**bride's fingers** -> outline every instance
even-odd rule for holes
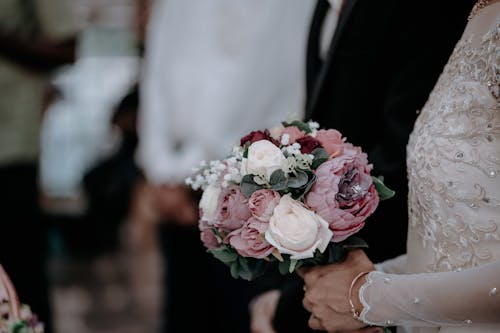
[[[308,323],[310,328],[314,330],[319,330],[324,331],[326,330],[322,324],[319,318],[315,317],[316,316],[311,315]]]
[[[319,266],[318,268],[312,268],[304,269],[302,277],[303,278],[306,285],[306,286],[310,286],[314,285],[317,280],[322,276],[320,269],[319,271]]]
[[[296,270],[297,274],[303,279],[304,279],[304,277],[307,273],[311,271],[311,268],[300,268]]]
[[[313,308],[312,304],[313,305],[308,299],[309,298],[304,297],[302,302],[303,304],[303,306],[307,311],[312,312],[312,306]]]
[[[362,328],[355,330],[346,331],[336,332],[339,333],[383,333],[384,331],[381,327],[377,327],[370,326]]]

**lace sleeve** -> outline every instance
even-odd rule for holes
[[[392,274],[403,274],[407,273],[407,255],[405,254],[392,259],[387,260],[383,262],[375,264],[375,266],[376,270],[382,272]]]
[[[360,316],[365,323],[375,325],[390,326],[394,325],[407,326],[450,326],[476,323],[481,324],[500,323],[500,296],[497,291],[500,287],[500,261],[458,272],[444,272],[398,275],[379,272],[373,272],[368,275],[365,284],[360,288],[359,296],[364,308]]]

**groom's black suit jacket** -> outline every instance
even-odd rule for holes
[[[418,110],[422,108],[465,27],[468,15],[475,0],[420,0],[416,1],[400,0],[345,0],[326,58],[322,60],[319,55],[320,36],[325,16],[330,6],[326,0],[319,0],[311,24],[307,53],[307,95],[306,118],[318,121],[322,127],[338,129],[352,143],[362,147],[375,167],[374,175],[384,175],[386,184],[397,192],[396,197],[381,204],[359,235],[369,243],[368,256],[375,262],[394,257],[406,251],[407,205],[406,147]],[[301,306],[303,294],[300,282],[285,284],[273,324],[278,332],[306,332],[308,314]]]

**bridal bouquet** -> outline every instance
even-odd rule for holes
[[[0,333],[44,333],[44,324],[38,321],[37,316],[32,313],[29,306],[20,304],[16,291],[9,277],[0,264]]]
[[[44,333],[44,327],[42,323],[38,321],[37,316],[32,313],[28,305],[22,305],[20,309],[19,317],[13,316],[11,304],[7,301],[2,301],[0,304],[0,333]]]
[[[319,129],[318,123],[295,121],[269,129],[252,132],[241,139],[240,144],[234,147],[230,156],[220,161],[202,162],[195,175],[185,181],[195,190],[203,189],[203,194],[199,206],[200,214],[199,227],[204,245],[215,257],[229,266],[233,277],[251,280],[263,274],[269,265],[277,265],[282,274],[290,273],[303,265],[316,265],[342,261],[348,249],[368,246],[364,241],[354,236],[364,225],[365,221],[377,208],[379,201],[393,196],[394,192],[385,187],[381,179],[371,176],[372,165],[368,163],[367,156],[361,149],[347,142],[336,129]]]

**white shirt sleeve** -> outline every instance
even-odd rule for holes
[[[202,145],[198,145],[183,141],[176,136],[171,126],[175,126],[175,93],[169,79],[171,62],[175,52],[175,45],[180,42],[182,36],[169,19],[170,14],[166,5],[169,1],[157,1],[153,8],[146,45],[148,49],[145,58],[141,88],[141,108],[138,127],[140,135],[140,140],[137,158],[139,163],[143,168],[149,181],[155,184],[180,183],[192,172],[192,168],[198,164],[204,157]],[[187,132],[191,129],[187,126],[184,130]]]
[[[301,0],[287,0],[287,6],[275,0],[213,0],[209,2],[200,0],[158,0],[153,8],[146,43],[146,53],[141,86],[141,98],[142,108],[139,117],[139,128],[140,140],[137,158],[149,180],[157,184],[182,182],[202,160],[223,159],[239,139],[250,131],[274,126],[287,119],[287,114],[296,113],[295,119],[300,117],[297,111],[303,109],[305,90],[305,59],[306,39],[311,11],[315,3]]]

